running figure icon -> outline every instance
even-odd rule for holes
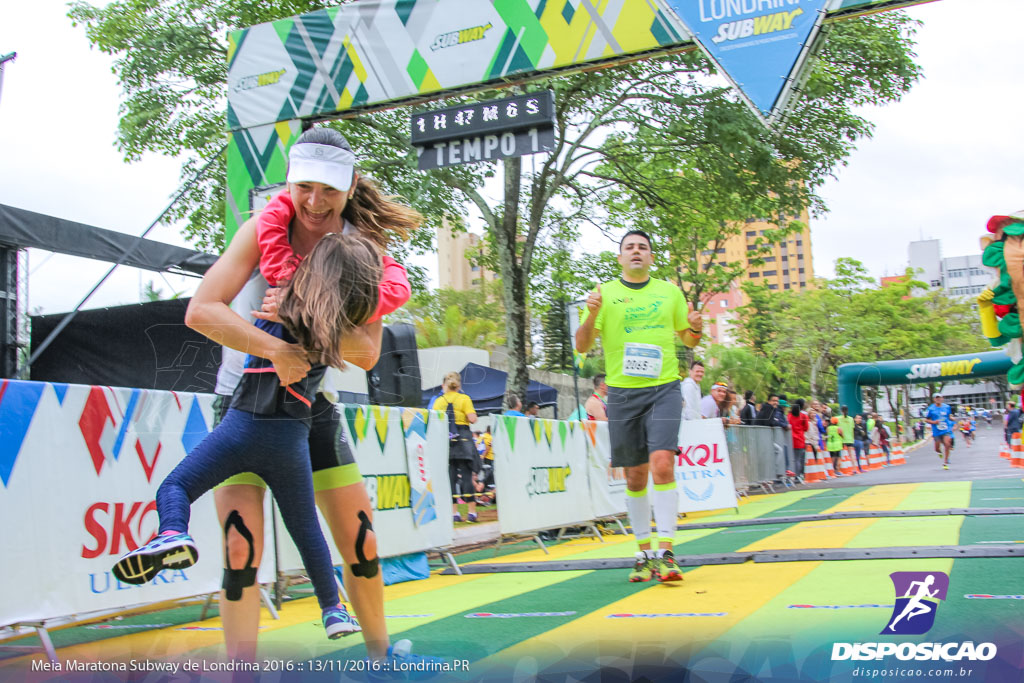
[[[923,601],[924,598],[935,598],[939,592],[938,588],[934,591],[928,590],[935,582],[935,576],[929,573],[923,581],[914,581],[910,583],[906,597],[910,598],[903,610],[886,628],[890,631],[895,632],[895,625],[905,616],[908,621],[914,617],[930,613],[934,610],[934,604],[930,604]],[[916,595],[910,595],[916,589]]]

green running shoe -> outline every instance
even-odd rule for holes
[[[659,582],[682,581],[683,579],[682,574],[675,561],[673,552],[667,549],[660,558],[655,558],[652,562],[654,575]]]
[[[648,557],[644,551],[636,552],[636,563],[633,570],[629,573],[629,582],[646,582],[651,580],[653,574],[652,567],[653,560]]]

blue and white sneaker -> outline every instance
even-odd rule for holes
[[[130,584],[140,585],[150,581],[163,569],[182,569],[192,566],[198,559],[198,550],[193,539],[186,533],[178,533],[158,536],[143,546],[122,556],[113,567],[112,572],[119,581]]]
[[[340,605],[323,610],[322,617],[324,627],[329,639],[335,639],[361,631],[361,628],[357,621],[349,614],[343,605]]]

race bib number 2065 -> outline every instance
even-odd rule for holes
[[[648,344],[632,343],[626,343],[624,347],[623,366],[623,374],[627,376],[652,379],[656,379],[661,375],[662,361],[662,350],[660,346]]]

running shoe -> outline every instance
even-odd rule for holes
[[[329,639],[335,639],[355,633],[360,632],[361,628],[357,621],[349,614],[344,605],[339,605],[323,610],[322,615],[323,626]]]
[[[460,514],[453,514],[453,521],[456,522],[463,522],[462,518]]]
[[[646,582],[651,580],[653,573],[653,561],[643,550],[636,554],[636,562],[634,568],[629,575],[629,582]]]
[[[143,546],[124,555],[117,561],[112,570],[115,577],[123,583],[139,585],[149,582],[163,569],[182,569],[192,566],[198,559],[198,550],[192,537],[185,533],[158,535]]]
[[[653,560],[653,573],[659,582],[682,581],[683,579],[682,574],[675,561],[673,552],[667,549],[660,557]]]
[[[478,518],[477,514],[475,513],[469,513],[467,518],[469,523],[473,523],[477,522]]]
[[[944,470],[948,470],[950,469],[948,464],[944,464],[943,467]]]

